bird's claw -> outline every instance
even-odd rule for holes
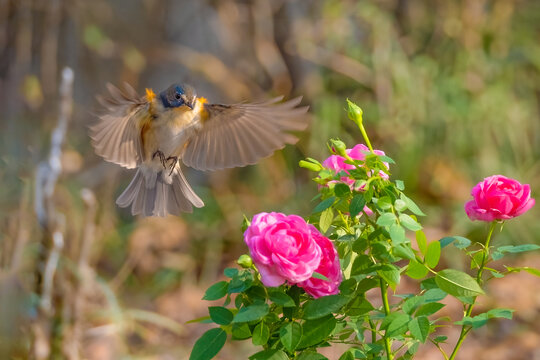
[[[165,158],[165,156],[162,151],[158,150],[153,154],[152,159],[153,159],[157,156],[158,156],[161,163],[164,169],[166,168],[166,161],[169,160]]]
[[[178,157],[174,156],[170,156],[166,159],[167,163],[169,160],[172,160],[171,164],[169,166],[170,171],[169,176],[171,176],[175,168],[177,163],[178,163]]]

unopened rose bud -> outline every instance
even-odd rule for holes
[[[303,160],[302,159],[299,163],[299,166],[315,172],[322,170],[322,166],[319,164]]]
[[[237,261],[237,264],[243,267],[244,268],[250,268],[253,266],[253,262],[250,256],[245,254],[244,254],[240,256]]]
[[[348,117],[356,123],[361,124],[363,120],[363,111],[359,106],[347,99],[348,107]]]
[[[346,151],[346,147],[345,143],[340,140],[335,139],[331,139],[330,142],[331,147],[333,152],[338,155],[340,155],[344,157],[347,157]]]

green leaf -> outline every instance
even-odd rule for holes
[[[371,259],[368,255],[363,254],[359,254],[355,259],[352,266],[351,271],[351,275],[355,276],[356,275],[362,274],[367,272],[371,272],[373,270],[368,270],[372,267],[373,263]]]
[[[232,338],[235,340],[241,340],[246,339],[252,336],[250,328],[247,323],[233,323],[231,332],[232,334]]]
[[[300,349],[312,346],[321,342],[326,339],[328,335],[332,333],[337,323],[336,319],[332,315],[328,315],[327,317],[314,320],[306,320],[302,326],[302,331],[303,335],[300,344],[296,347]]]
[[[383,264],[377,271],[378,275],[382,277],[395,292],[395,287],[399,284],[400,276],[400,272],[398,268],[391,264]]]
[[[351,351],[352,350],[348,350],[342,354],[339,358],[338,360],[354,360],[355,358],[355,357]]]
[[[299,344],[302,337],[302,326],[298,323],[292,322],[285,325],[285,326],[280,329],[280,340],[283,345],[289,352],[293,352]]]
[[[413,296],[404,301],[403,306],[402,304],[402,309],[406,314],[411,315],[417,307],[421,305],[424,301],[423,297],[419,296]]]
[[[505,253],[517,253],[535,250],[540,249],[540,246],[535,244],[525,244],[521,245],[513,246],[514,245],[501,246],[495,250],[492,254],[492,256],[493,260],[497,260],[503,257]]]
[[[308,302],[304,309],[304,319],[311,320],[323,317],[329,314],[336,312],[347,303],[349,299],[343,296],[339,295],[331,295],[327,296],[324,296],[314,300]]]
[[[347,197],[351,192],[351,191],[348,185],[341,183],[337,183],[334,188],[334,192],[337,197],[342,198]]]
[[[446,269],[437,273],[435,280],[440,289],[456,297],[465,296],[477,296],[484,293],[480,286],[478,284],[475,279],[463,272],[452,269]]]
[[[247,322],[262,319],[269,311],[269,306],[266,304],[259,304],[255,305],[251,305],[243,308],[234,316],[233,323]]]
[[[427,275],[429,271],[427,267],[424,265],[414,260],[411,260],[407,268],[406,274],[410,277],[414,279],[419,279],[423,278]]]
[[[423,343],[425,343],[430,331],[430,322],[426,316],[420,316],[415,318],[408,323],[408,327],[412,336]]]
[[[350,203],[349,209],[350,215],[353,218],[359,215],[362,211],[366,203],[366,202],[363,195],[359,194],[353,197]]]
[[[190,355],[189,360],[208,360],[213,358],[221,349],[224,345],[226,341],[227,337],[226,333],[223,329],[219,328],[215,328],[207,331],[198,339],[194,345]]]
[[[505,266],[508,271],[511,272],[516,272],[525,271],[533,275],[540,277],[540,270],[536,269],[537,268],[525,267],[513,267]]]
[[[253,284],[254,278],[252,272],[248,270],[242,270],[237,273],[239,274],[234,275],[230,282],[228,289],[229,294],[235,293],[239,293],[245,291],[250,288]]]
[[[328,360],[328,358],[318,353],[314,352],[307,352],[303,351],[296,359],[297,360]]]
[[[413,251],[409,246],[409,244],[399,244],[401,245],[397,245],[394,249],[394,254],[402,258],[410,260],[415,260],[415,255]]]
[[[366,278],[361,280],[358,284],[357,289],[358,293],[363,293],[370,289],[371,289],[375,288],[379,286],[379,281],[376,280],[372,278]]]
[[[216,323],[220,325],[226,325],[230,324],[232,320],[234,315],[233,314],[230,310],[224,307],[217,306],[213,306],[208,308],[209,310],[210,318]]]
[[[224,271],[224,275],[227,277],[232,278],[238,274],[239,272],[240,271],[236,268],[225,268]]]
[[[418,216],[425,216],[425,215],[415,203],[409,198],[402,193],[401,192],[400,199],[402,200],[407,204],[407,208],[413,213]]]
[[[393,337],[398,336],[406,332],[408,328],[408,324],[410,320],[410,316],[406,314],[398,312],[394,312],[387,316],[383,321],[381,325],[381,329],[386,330],[386,337]]]
[[[421,306],[417,310],[415,315],[418,316],[429,316],[436,313],[437,312],[443,308],[446,305],[441,303],[435,302],[431,302],[433,303],[428,303]]]
[[[358,316],[363,315],[374,309],[371,303],[363,297],[357,296],[349,306],[347,309],[347,315],[352,316]]]
[[[395,164],[395,161],[391,158],[389,156],[383,155],[377,155],[380,160],[384,162],[386,162],[390,164]]]
[[[396,216],[392,213],[384,213],[377,219],[376,223],[380,226],[389,226],[396,223],[398,221],[397,220]]]
[[[260,322],[254,329],[252,335],[252,343],[257,346],[261,346],[265,345],[268,341],[270,333],[269,327],[263,322]]]
[[[312,278],[323,280],[328,282],[331,280],[329,279],[325,276],[315,271],[314,271],[312,275]]]
[[[223,297],[227,294],[228,285],[229,285],[227,281],[221,281],[219,282],[214,284],[207,289],[202,299],[210,301],[217,300]]]
[[[401,180],[395,180],[396,188],[397,186],[398,190],[403,191],[405,188],[404,182]]]
[[[487,312],[488,317],[491,318],[499,318],[512,319],[513,314],[514,310],[512,309],[499,308],[495,309],[492,309]]]
[[[427,240],[426,236],[424,232],[420,230],[416,232],[416,239],[418,247],[421,253],[425,256],[425,255],[427,251]]]
[[[405,230],[403,227],[396,223],[391,225],[388,231],[393,244],[394,245],[402,244],[408,242],[408,240],[405,235]]]
[[[422,226],[410,216],[406,214],[401,214],[400,213],[399,218],[401,225],[408,229],[412,231],[418,231],[422,229]]]
[[[379,198],[377,202],[377,205],[380,209],[385,210],[392,208],[392,201],[389,196],[384,196],[380,198]]]
[[[197,323],[210,323],[214,322],[210,319],[210,316],[203,316],[205,317],[201,317],[190,320],[186,322],[186,324]]]
[[[398,199],[394,202],[394,208],[400,212],[406,211],[405,210],[407,209],[407,205],[403,200],[399,199]]]
[[[286,353],[281,350],[273,349],[269,349],[271,350],[264,350],[250,356],[248,360],[289,360],[289,358]]]
[[[460,325],[470,326],[474,329],[478,328],[486,324],[488,320],[488,316],[487,313],[483,313],[473,317],[466,316],[460,321],[458,321],[453,324]]]
[[[422,295],[424,299],[424,302],[427,303],[437,302],[443,299],[447,296],[448,293],[441,289],[437,288],[433,288],[429,289]]]
[[[414,342],[413,344],[409,346],[407,350],[407,354],[405,355],[413,355],[418,351],[419,347],[419,342]],[[405,356],[401,359],[403,360],[408,359],[412,359],[412,357],[406,356]]]
[[[319,226],[322,232],[325,233],[329,228],[332,223],[334,216],[334,214],[332,208],[327,208],[329,209],[324,210],[321,214],[319,222]]]
[[[332,206],[336,199],[337,198],[333,196],[324,200],[320,203],[314,208],[313,213],[316,213],[321,212]]]
[[[269,290],[268,292],[269,298],[273,303],[286,307],[293,307],[296,305],[295,304],[292,298],[286,294],[278,290]]]
[[[470,255],[472,254],[471,259],[471,263],[470,265],[471,269],[480,268],[481,264],[484,259],[484,255],[485,256],[483,251],[478,251],[473,254],[471,253],[468,254]]]
[[[428,245],[425,257],[425,262],[428,267],[432,269],[436,267],[440,259],[441,251],[441,246],[439,242],[437,241],[433,241]]]
[[[447,336],[441,335],[442,336],[438,336],[433,339],[436,343],[442,343],[446,342],[447,338],[448,340]]]
[[[453,243],[456,248],[462,249],[466,248],[471,245],[471,240],[461,236],[452,236],[450,237],[445,237],[439,240],[440,245],[441,243],[441,248],[443,248],[448,245]]]

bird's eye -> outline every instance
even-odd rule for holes
[[[181,99],[181,95],[177,93],[176,92],[175,97],[178,101],[179,100]]]

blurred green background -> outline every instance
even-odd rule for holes
[[[362,137],[344,111],[346,97],[364,108],[364,119],[374,147],[383,150],[398,163],[391,168],[393,179],[404,179],[408,193],[429,216],[422,220],[430,240],[457,233],[481,242],[486,230],[483,224],[469,222],[462,209],[473,185],[489,175],[502,174],[530,184],[535,197],[540,185],[540,2],[533,0],[379,0],[362,1],[208,0],[93,0],[0,0],[0,204],[0,353],[15,359],[33,358],[106,359],[185,359],[204,326],[184,322],[208,314],[201,294],[245,251],[240,226],[243,218],[265,210],[308,215],[315,204],[310,201],[318,190],[309,173],[296,165],[305,155],[322,160],[327,156],[326,140],[338,136],[352,148]],[[179,218],[136,219],[114,202],[134,173],[103,161],[93,153],[86,130],[98,109],[94,95],[104,92],[107,81],[120,86],[125,80],[142,93],[146,86],[158,91],[177,81],[190,83],[211,102],[254,101],[277,95],[303,95],[312,115],[311,126],[296,146],[290,146],[252,167],[208,173],[186,169],[187,177],[207,206]],[[46,160],[59,112],[60,73],[66,65],[74,70],[73,110],[61,156],[62,170],[52,199],[61,219],[64,242],[54,279],[51,312],[44,315],[40,307],[39,286],[35,274],[44,271],[42,257],[51,248],[50,229],[41,228],[34,213],[35,176],[39,161]],[[515,280],[510,292],[523,290],[518,299],[533,299],[522,305],[503,291],[502,296],[523,313],[501,333],[506,341],[514,336],[538,344],[540,299],[529,293],[539,283],[532,280],[521,287]],[[508,225],[496,241],[511,243],[538,242],[540,206]],[[480,356],[470,343],[468,353],[478,358],[532,359],[536,346],[520,345],[520,351]],[[254,350],[250,344],[239,343],[225,347],[221,359],[243,359]],[[503,344],[499,326],[468,340],[477,344]],[[444,259],[452,266],[463,267],[463,260],[456,255]],[[516,259],[534,267],[540,257]]]

